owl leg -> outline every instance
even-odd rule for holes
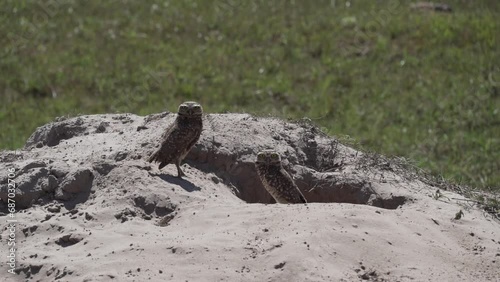
[[[177,168],[178,174],[179,175],[177,177],[181,178],[182,176],[186,176],[185,175],[181,169],[180,165],[181,161],[180,159],[177,159],[175,163]]]

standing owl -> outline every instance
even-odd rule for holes
[[[291,177],[282,166],[280,155],[275,151],[263,151],[258,153],[257,157],[256,166],[258,174],[265,188],[278,203],[288,204],[297,203],[307,203],[304,197],[296,185]]]
[[[159,162],[159,170],[171,163],[175,163],[179,177],[186,176],[181,169],[180,164],[190,150],[200,137],[202,129],[202,118],[203,110],[200,104],[193,102],[184,102],[179,106],[177,118],[172,125],[170,125],[164,135],[160,148],[149,157],[148,162]]]

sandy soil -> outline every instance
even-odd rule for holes
[[[178,180],[174,164],[160,170],[144,160],[155,148],[163,131],[174,118],[176,114],[162,113],[143,117],[128,114],[83,116],[54,122],[38,128],[20,151],[4,151],[0,153],[0,219],[2,250],[1,281],[373,281],[500,281],[500,224],[461,196],[449,191],[436,192],[437,188],[424,183],[416,174],[381,156],[367,155],[345,146],[326,136],[307,122],[290,123],[277,119],[260,119],[244,114],[206,114],[201,139],[188,156],[183,168],[187,178]],[[258,151],[271,148],[282,153],[285,165],[310,203],[303,205],[276,205],[258,180],[253,163]],[[8,273],[8,226],[7,195],[8,171],[13,168],[17,185],[16,196],[16,274]],[[463,217],[454,218],[461,209]]]

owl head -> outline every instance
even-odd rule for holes
[[[271,165],[280,165],[281,163],[281,157],[276,151],[270,150],[265,150],[267,151],[262,151],[257,154],[257,161],[255,162],[259,163]]]
[[[183,103],[179,105],[178,112],[179,115],[188,117],[195,116],[200,116],[203,114],[203,110],[201,105],[200,104],[196,102],[189,101]]]

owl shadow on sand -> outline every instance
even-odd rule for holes
[[[177,185],[184,189],[184,190],[188,192],[199,191],[202,189],[184,178],[180,178],[169,174],[165,174],[161,173],[156,175],[164,181],[165,181],[171,184]]]

